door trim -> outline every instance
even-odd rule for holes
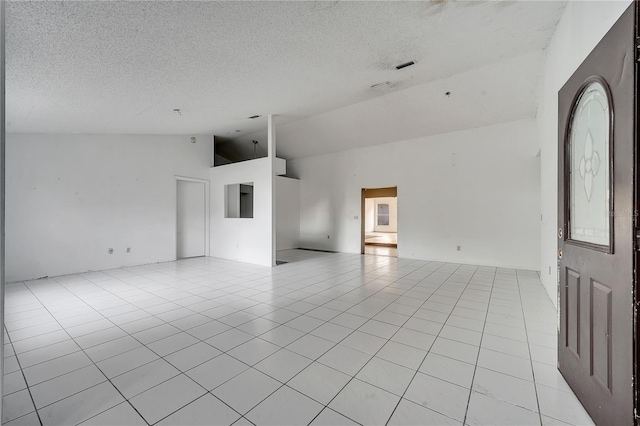
[[[397,198],[398,186],[371,188],[361,188],[361,209],[360,220],[361,250],[361,254],[365,254],[365,200],[368,198],[393,197]],[[398,214],[396,233],[398,236],[400,225],[399,214]],[[398,244],[396,246],[397,249]]]
[[[200,183],[204,183],[205,187],[205,256],[209,257],[210,253],[210,180],[182,176],[178,175],[174,175],[175,179],[174,192],[174,258],[178,261],[177,252],[177,211],[178,207],[177,202],[177,185],[178,181],[186,181]]]

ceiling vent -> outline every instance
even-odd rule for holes
[[[255,119],[261,117],[261,115],[252,115],[254,116],[250,116],[247,118],[251,119]]]
[[[398,70],[411,66],[415,64],[415,61],[410,61],[405,63],[397,65],[395,68]]]

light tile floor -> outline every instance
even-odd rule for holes
[[[3,424],[8,425],[147,425],[249,425],[330,425],[375,424],[384,425],[591,424],[591,420],[555,368],[556,313],[535,272],[382,257],[291,250],[278,254],[287,263],[272,269],[211,258],[203,258],[15,283],[6,286],[5,378]]]

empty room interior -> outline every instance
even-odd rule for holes
[[[2,385],[2,425],[546,425],[635,424],[635,332],[629,292],[601,270],[633,273],[631,223],[633,167],[623,170],[625,140],[632,153],[635,118],[625,121],[626,94],[635,95],[635,4],[631,1],[478,1],[432,0],[415,2],[273,1],[134,2],[2,1],[3,100],[4,230]]]

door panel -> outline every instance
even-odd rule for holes
[[[183,258],[205,256],[206,208],[205,204],[206,196],[205,191],[206,185],[201,182],[178,180],[177,183],[177,259]]]
[[[634,276],[634,230],[635,102],[635,4],[632,4],[576,71],[559,92],[558,104],[559,118],[559,175],[558,248],[560,312],[558,343],[559,370],[597,424],[634,424],[633,382],[634,378],[634,321],[632,300]]]
[[[567,268],[567,282],[566,313],[567,347],[573,351],[579,358],[580,350],[580,340],[579,336],[580,330],[580,308],[580,276],[577,272]]]

